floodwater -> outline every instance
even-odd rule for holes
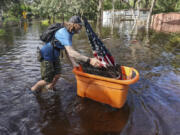
[[[180,135],[180,58],[180,46],[179,42],[174,42],[169,35],[161,33],[150,33],[148,38],[142,28],[136,28],[134,33],[129,33],[133,22],[125,22],[114,28],[104,27],[100,30],[103,41],[114,57],[117,63],[136,68],[140,74],[140,80],[135,84],[130,87],[126,104],[120,109],[116,109],[104,104],[99,103],[86,98],[82,99],[76,95],[76,82],[71,65],[66,58],[61,59],[62,65],[62,77],[58,82],[56,87],[57,91],[44,93],[38,96],[33,95],[30,91],[31,86],[35,84],[40,78],[40,64],[36,59],[36,47],[44,45],[39,39],[39,35],[45,28],[37,22],[31,22],[21,26],[13,27],[5,27],[6,34],[0,37],[0,125],[0,135]],[[92,57],[90,46],[83,29],[82,34],[74,36],[73,43],[74,47],[81,53]]]

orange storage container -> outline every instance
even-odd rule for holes
[[[77,95],[79,95],[81,97],[87,97],[96,101],[107,104],[111,105],[111,106],[116,108],[120,108],[125,104],[127,96],[129,85],[134,83],[138,81],[139,77],[139,74],[137,70],[133,68],[129,67],[121,66],[123,76],[123,80],[119,80],[111,78],[104,77],[96,75],[85,73],[83,71],[82,67],[77,67],[73,69],[77,82]],[[132,78],[133,74],[133,72],[135,73],[135,77]]]

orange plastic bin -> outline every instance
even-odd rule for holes
[[[77,82],[77,95],[81,97],[87,97],[96,101],[110,105],[113,107],[117,108],[121,108],[125,103],[126,102],[129,85],[134,83],[138,81],[139,77],[139,74],[137,70],[133,68],[129,67],[121,66],[122,71],[123,75],[123,80],[119,80],[111,78],[105,77],[100,76],[86,73],[84,73],[82,67],[77,67],[73,69]],[[135,77],[132,78],[133,72],[135,72]]]

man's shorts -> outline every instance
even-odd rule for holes
[[[41,74],[42,80],[44,80],[49,83],[52,82],[53,79],[55,75],[60,74],[61,72],[61,66],[59,58],[58,60],[57,60],[53,62],[43,60],[41,63]]]

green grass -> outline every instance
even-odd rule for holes
[[[2,29],[0,29],[0,36],[1,36],[5,35],[5,31]]]
[[[49,24],[48,20],[42,20],[41,23],[43,26],[48,26]]]

